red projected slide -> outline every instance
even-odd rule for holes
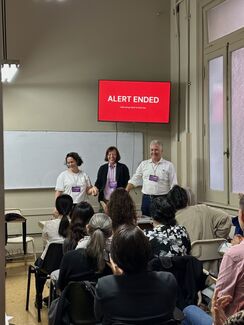
[[[98,114],[98,120],[101,121],[128,122],[140,122],[169,123],[170,97],[170,82],[165,82],[129,81],[99,80],[99,91]]]

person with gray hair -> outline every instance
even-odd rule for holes
[[[156,197],[165,196],[174,185],[177,184],[177,178],[174,166],[170,161],[163,159],[162,155],[163,151],[162,144],[157,140],[152,140],[150,144],[150,153],[151,159],[142,161],[138,167],[135,173],[132,177],[128,182],[126,189],[128,192],[132,189],[138,186],[142,185],[142,203],[141,207],[142,215],[151,216],[151,201]]]
[[[87,248],[79,248],[75,250],[69,252],[65,254],[62,260],[60,268],[60,272],[58,280],[58,289],[63,290],[67,284],[71,281],[91,280],[95,280],[99,277],[103,275],[111,273],[109,268],[106,267],[106,263],[104,259],[104,251],[106,247],[107,241],[112,234],[112,222],[110,218],[106,214],[102,213],[95,213],[86,226],[87,232],[90,237],[87,244]]]

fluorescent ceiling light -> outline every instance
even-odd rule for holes
[[[1,81],[4,82],[11,82],[13,79],[15,75],[18,70],[19,65],[19,61],[15,60],[8,60],[7,55],[7,38],[6,17],[6,5],[5,0],[1,0],[1,4],[2,24],[2,41],[3,59],[1,62]]]
[[[6,60],[1,63],[1,81],[4,82],[11,82],[15,76],[18,70],[19,66],[19,62],[17,61],[11,61]]]

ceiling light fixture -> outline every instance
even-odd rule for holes
[[[19,61],[17,60],[9,60],[7,57],[7,40],[6,19],[6,5],[5,0],[1,0],[1,4],[2,24],[2,40],[3,58],[1,61],[1,78],[2,82],[11,82],[13,79],[19,67]]]

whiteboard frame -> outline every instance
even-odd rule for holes
[[[73,151],[79,153],[84,162],[81,167],[90,177],[93,184],[94,184],[99,166],[105,163],[104,158],[106,149],[110,146],[116,146],[120,152],[121,158],[121,162],[127,164],[131,177],[138,165],[143,159],[143,134],[139,132],[87,132],[69,131],[65,132],[53,131],[4,131],[4,150],[5,190],[40,189],[47,189],[54,188],[56,184],[56,179],[59,174],[66,169],[65,162],[65,157],[67,153]]]

